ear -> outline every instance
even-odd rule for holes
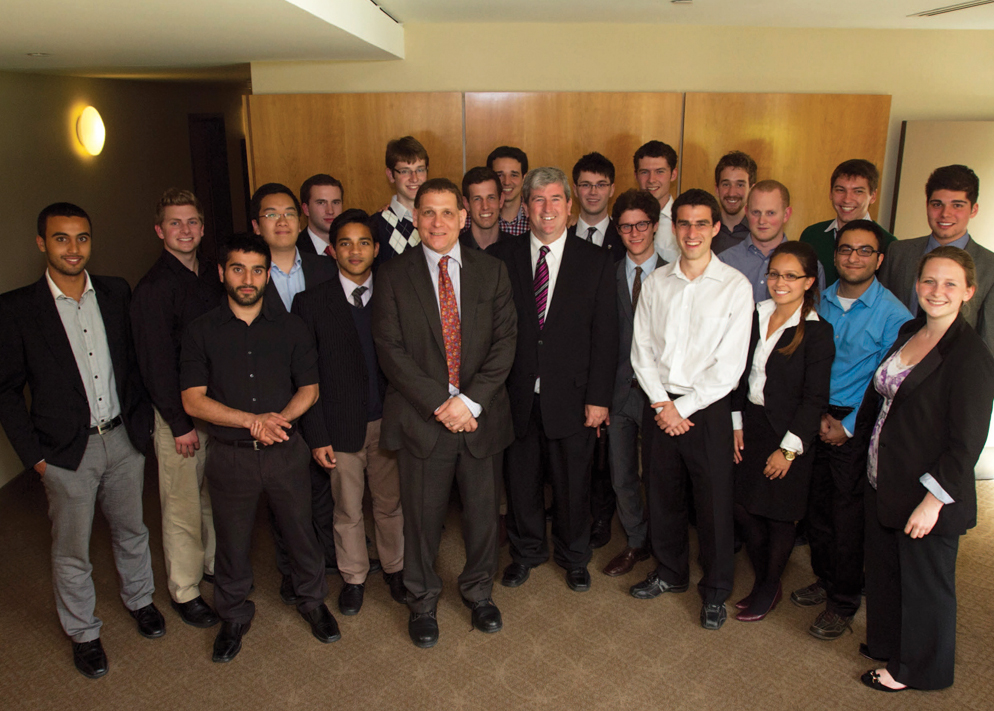
[[[872,205],[876,202],[878,194],[878,190],[875,190],[870,196],[868,204]]]
[[[785,208],[784,221],[785,225],[789,220],[791,216],[793,211],[791,206],[789,206]]]
[[[255,234],[257,235],[261,235],[261,233],[259,225],[258,220],[254,219],[252,219],[252,226]]]
[[[462,199],[463,208],[465,211],[469,211],[470,207],[470,203],[468,199],[464,196]]]
[[[501,189],[498,189],[499,209],[499,210],[503,208],[505,201],[505,195]]]
[[[156,233],[160,239],[164,240],[164,233],[160,225],[155,225],[154,228]]]
[[[396,183],[392,169],[386,167],[385,172],[388,182],[392,185]]]
[[[972,207],[970,217],[972,218],[970,219],[975,218],[978,213],[979,203],[975,203]]]
[[[47,251],[44,237],[39,235],[40,236],[36,236],[36,243],[41,253],[47,253]]]
[[[223,284],[224,278],[224,268],[222,265],[218,265],[218,271],[219,279]]]
[[[467,209],[459,209],[459,225],[460,231],[463,229],[466,223],[467,215]]]
[[[615,192],[615,185],[616,184],[612,183],[609,190],[609,199],[614,196]]]
[[[307,203],[301,203],[301,210],[303,215],[307,217],[309,217],[309,209]]]
[[[380,244],[378,241],[374,242],[374,259],[379,256],[378,255],[380,250]]]
[[[966,289],[963,300],[965,302],[969,301],[974,295],[976,291],[976,286],[971,286]]]
[[[678,169],[673,169],[671,173],[671,180],[670,178],[671,183],[672,183],[677,181],[679,172]]]

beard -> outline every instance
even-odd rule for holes
[[[248,295],[240,293],[238,289],[246,287],[234,287],[226,281],[224,284],[228,296],[241,306],[247,307],[256,304],[263,296],[265,289],[265,283],[260,287],[254,289],[253,293]]]

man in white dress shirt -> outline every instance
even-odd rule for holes
[[[330,242],[329,229],[335,218],[342,213],[344,192],[341,182],[327,174],[316,174],[305,180],[300,189],[300,202],[303,213],[307,220],[307,227],[298,234],[297,247],[302,253],[310,253],[334,257],[334,247]]]
[[[657,269],[644,281],[635,315],[631,363],[649,403],[643,427],[643,474],[647,493],[651,546],[659,566],[629,592],[638,599],[650,599],[666,592],[684,592],[689,586],[689,549],[686,486],[692,486],[703,575],[697,587],[703,600],[700,621],[705,629],[719,629],[727,618],[724,604],[733,584],[733,519],[732,436],[730,395],[745,368],[750,335],[753,304],[752,288],[743,274],[719,261],[709,248],[720,227],[720,208],[715,198],[704,190],[692,189],[682,194],[673,204],[674,231],[680,251],[679,260]]]
[[[641,146],[634,155],[633,159],[636,179],[640,189],[649,191],[659,202],[661,208],[660,219],[655,238],[656,251],[666,261],[672,263],[680,257],[680,251],[672,227],[671,217],[674,200],[670,192],[671,186],[678,179],[677,153],[671,146],[660,141],[652,140]]]

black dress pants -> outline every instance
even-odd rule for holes
[[[329,473],[321,467],[311,457],[309,464],[311,495],[312,521],[315,534],[319,547],[324,557],[325,567],[335,567],[337,563],[337,555],[335,547],[333,522],[334,512],[334,502],[331,490]],[[290,557],[277,520],[271,506],[267,506],[275,552],[277,568],[282,575],[291,575]]]

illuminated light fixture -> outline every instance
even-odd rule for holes
[[[89,154],[95,156],[101,153],[104,146],[106,134],[105,127],[99,112],[92,106],[87,106],[78,118],[76,125],[76,132],[79,142]]]

